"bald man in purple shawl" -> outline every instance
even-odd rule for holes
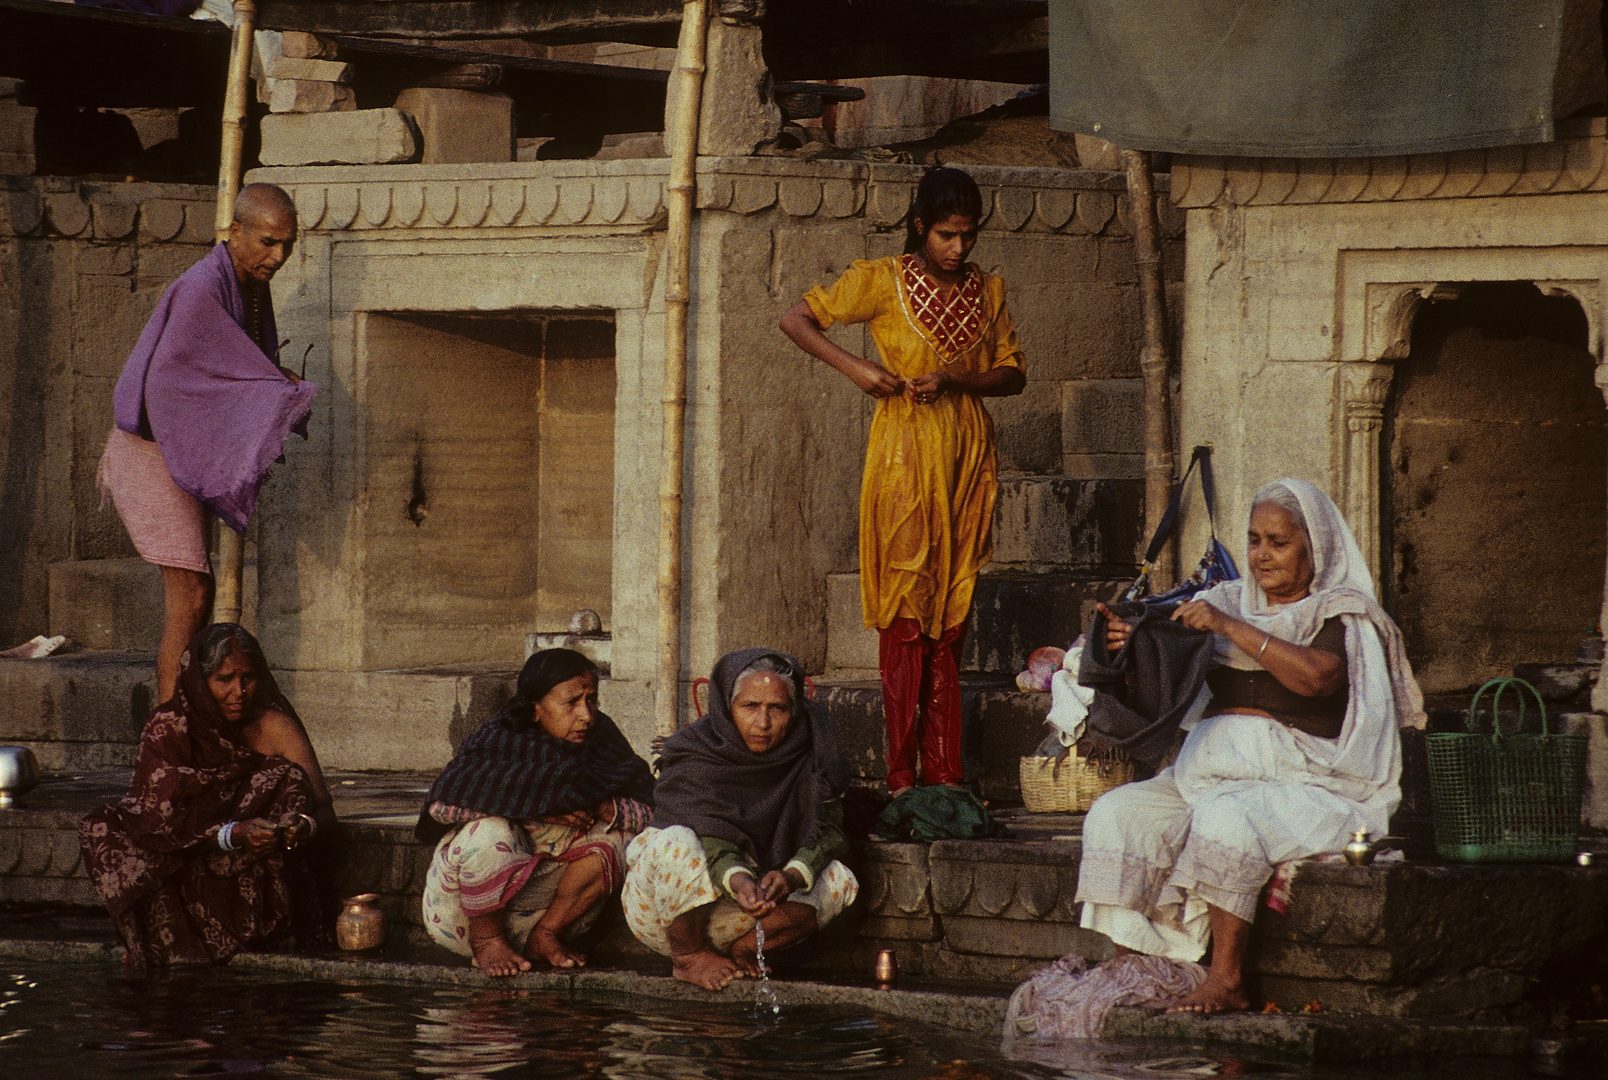
[[[293,430],[303,436],[316,387],[277,365],[278,340],[268,283],[289,256],[297,233],[295,206],[280,187],[255,183],[240,191],[228,239],[175,281],[160,300],[125,365],[114,392],[115,424],[99,469],[100,489],[112,499],[141,557],[163,567],[165,623],[157,658],[159,700],[165,701],[174,691],[183,647],[209,620],[214,592],[206,536],[213,515],[242,534],[255,507],[261,482]]]

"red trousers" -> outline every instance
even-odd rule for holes
[[[959,664],[965,625],[954,627],[937,640],[923,635],[917,620],[901,618],[880,632],[879,660],[887,738],[888,788],[894,792],[917,785],[917,729],[919,723],[921,784],[962,784],[962,716]]]

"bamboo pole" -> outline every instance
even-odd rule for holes
[[[1166,512],[1176,469],[1172,440],[1170,389],[1171,357],[1150,156],[1148,152],[1124,149],[1120,152],[1125,166],[1143,325],[1143,341],[1140,359],[1144,390],[1145,508],[1145,535],[1152,535]],[[1152,590],[1162,591],[1171,587],[1176,581],[1176,548],[1169,542],[1158,555],[1151,576]]]
[[[222,134],[215,227],[215,240],[222,243],[228,236],[240,183],[256,13],[256,0],[234,0],[233,8],[235,17],[223,112]],[[238,622],[241,616],[244,548],[242,536],[220,522],[218,527],[214,609],[214,622]]]
[[[674,734],[679,725],[681,697],[682,541],[683,482],[691,261],[691,235],[708,17],[707,0],[685,0],[674,74],[675,110],[669,126],[672,159],[668,187],[666,314],[663,383],[663,443],[660,476],[660,516],[657,588],[659,619],[654,708],[656,737],[662,739]]]

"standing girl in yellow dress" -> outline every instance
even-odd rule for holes
[[[781,328],[800,348],[840,371],[879,403],[870,431],[861,496],[859,542],[864,622],[880,632],[879,661],[887,729],[888,788],[896,796],[917,783],[917,733],[920,729],[920,778],[924,784],[962,785],[959,658],[977,574],[991,557],[997,469],[992,422],[980,398],[1019,394],[1026,383],[1018,341],[1005,301],[1005,283],[966,260],[977,240],[983,201],[974,180],[961,171],[942,167],[924,174],[911,211],[905,255],[855,263],[830,288],[815,287],[781,319]],[[836,324],[867,323],[883,363],[856,356],[830,341],[823,332]]]

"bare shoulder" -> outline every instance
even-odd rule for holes
[[[306,757],[310,744],[300,725],[291,717],[280,710],[269,708],[248,727],[246,734],[253,748],[262,754],[281,756],[300,761]]]

